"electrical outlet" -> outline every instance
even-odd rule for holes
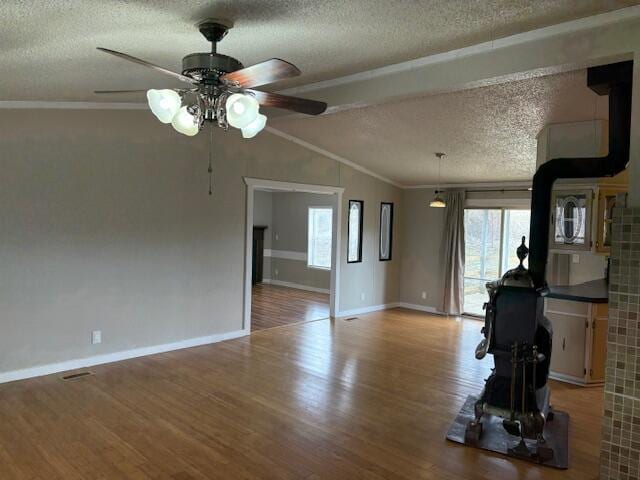
[[[92,332],[91,341],[92,344],[100,344],[102,340],[101,331],[97,330]]]
[[[276,277],[277,276],[279,275],[279,271],[276,267],[276,269],[274,269],[274,273]]]
[[[362,302],[363,301],[365,300],[365,294],[363,291],[360,296]]]
[[[279,240],[279,235],[277,232],[275,235],[275,239],[276,241]]]
[[[426,299],[427,297],[426,293],[424,290],[421,295],[422,300],[423,299]]]
[[[572,254],[572,263],[577,264],[581,263],[580,262],[580,255],[578,254]]]

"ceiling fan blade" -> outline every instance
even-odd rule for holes
[[[322,113],[326,110],[327,104],[324,102],[283,95],[279,94],[255,90],[247,90],[252,93],[253,93],[260,104],[267,107],[274,107],[291,110],[310,115],[318,115]]]
[[[97,94],[112,94],[131,93],[144,93],[148,91],[146,90],[95,90],[94,93]]]
[[[156,65],[146,61],[121,52],[116,51],[101,47],[97,47],[97,49],[104,52],[152,69],[156,71],[160,72],[187,83],[195,84],[199,83],[194,79],[192,78]]]
[[[242,88],[251,88],[271,83],[283,79],[297,76],[301,74],[300,70],[290,63],[280,59],[274,58],[243,69],[228,73],[220,77],[222,81],[239,84]]]

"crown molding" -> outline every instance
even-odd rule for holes
[[[374,172],[354,162],[301,139],[300,138],[286,133],[273,127],[268,126],[264,129],[266,131],[305,148],[343,164],[344,164],[356,170],[399,188],[403,188],[404,186],[388,178]]]
[[[147,103],[135,103],[115,102],[111,103],[99,102],[63,101],[0,101],[0,109],[59,109],[82,110],[143,110],[148,109]]]
[[[504,182],[490,182],[468,183],[433,184],[402,186],[403,189],[450,189],[490,189],[529,188],[533,185],[531,181],[506,181]]]

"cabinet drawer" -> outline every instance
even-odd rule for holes
[[[545,301],[547,310],[555,312],[572,314],[575,315],[579,315],[584,317],[588,317],[588,303],[571,301],[559,299],[550,298],[546,298]]]

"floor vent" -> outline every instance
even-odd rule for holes
[[[349,317],[351,318],[346,318],[345,321],[352,321],[358,319],[358,317]]]
[[[85,372],[81,372],[73,374],[67,375],[60,378],[65,381],[78,379],[84,377],[94,375],[90,372],[86,371]]]

